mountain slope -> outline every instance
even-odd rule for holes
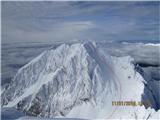
[[[112,103],[114,101],[133,101],[140,102],[144,87],[143,83],[144,81],[141,75],[134,70],[133,59],[129,57],[123,57],[117,58],[111,57],[106,55],[92,43],[87,43],[85,44],[76,44],[70,45],[64,44],[60,46],[55,49],[50,49],[44,52],[29,63],[20,69],[14,78],[10,85],[2,94],[2,103],[3,107],[15,107],[25,112],[30,115],[37,116],[49,117],[66,116],[70,117],[93,118],[117,118],[121,116],[127,115],[129,110],[131,112],[135,110],[136,106],[125,106],[121,107],[113,106]]]

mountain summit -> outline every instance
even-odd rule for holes
[[[130,57],[122,57],[118,58],[103,54],[103,52],[95,44],[89,43],[82,44],[76,43],[78,44],[67,45],[69,44],[63,44],[59,46],[55,49],[52,48],[44,52],[20,69],[14,78],[11,83],[2,94],[2,107],[15,107],[20,110],[21,110],[30,115],[36,116],[49,117],[56,117],[60,116],[86,118],[119,118],[119,116],[132,115],[128,113],[133,113],[139,109],[139,106],[123,106],[119,107],[112,104],[115,101],[132,101],[141,102],[141,96],[143,93],[144,86],[143,84],[144,80],[140,74],[136,72],[132,63],[133,59]]]

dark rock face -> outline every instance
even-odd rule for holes
[[[135,65],[137,67],[135,67],[138,72],[143,76],[146,81],[147,82],[143,84],[145,85],[144,92],[144,94],[142,96],[142,101],[145,103],[147,101],[149,101],[150,104],[148,106],[148,104],[144,104],[146,108],[151,107],[155,109],[155,110],[159,110],[160,108],[160,86],[159,88],[160,82],[160,67],[157,65],[153,65],[140,63]]]
[[[13,108],[3,108],[1,112],[1,120],[11,120],[18,119],[20,117],[25,116],[24,113],[21,112]]]

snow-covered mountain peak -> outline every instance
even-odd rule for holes
[[[141,95],[143,92],[144,87],[142,83],[143,79],[140,74],[135,71],[132,63],[133,59],[129,57],[115,58],[111,57],[102,53],[104,52],[97,48],[95,44],[89,43],[81,44],[77,43],[72,45],[64,44],[61,45],[55,49],[50,49],[44,52],[20,69],[14,78],[12,82],[8,88],[2,93],[2,102],[3,106],[8,107],[15,107],[24,111],[28,114],[38,116],[36,115],[49,117],[64,116],[74,117],[91,118],[105,118],[108,116],[112,116],[116,111],[122,111],[126,109],[126,107],[123,107],[118,110],[116,106],[112,106],[112,102],[121,100],[126,101],[132,100],[133,101],[141,101]],[[83,112],[84,108],[86,111]]]

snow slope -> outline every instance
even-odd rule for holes
[[[92,43],[81,44],[77,44],[79,43],[71,45],[63,44],[55,49],[50,49],[44,52],[34,59],[29,63],[20,69],[12,81],[10,85],[2,94],[2,107],[15,107],[25,112],[30,115],[36,116],[49,117],[51,118],[56,117],[83,118],[94,119],[117,118],[124,117],[129,118],[134,111],[140,107],[138,106],[113,106],[112,103],[114,101],[132,101],[141,102],[141,95],[143,94],[144,86],[144,80],[140,74],[136,72],[132,63],[133,59],[130,57],[122,57],[118,58],[109,56],[105,54]]]

